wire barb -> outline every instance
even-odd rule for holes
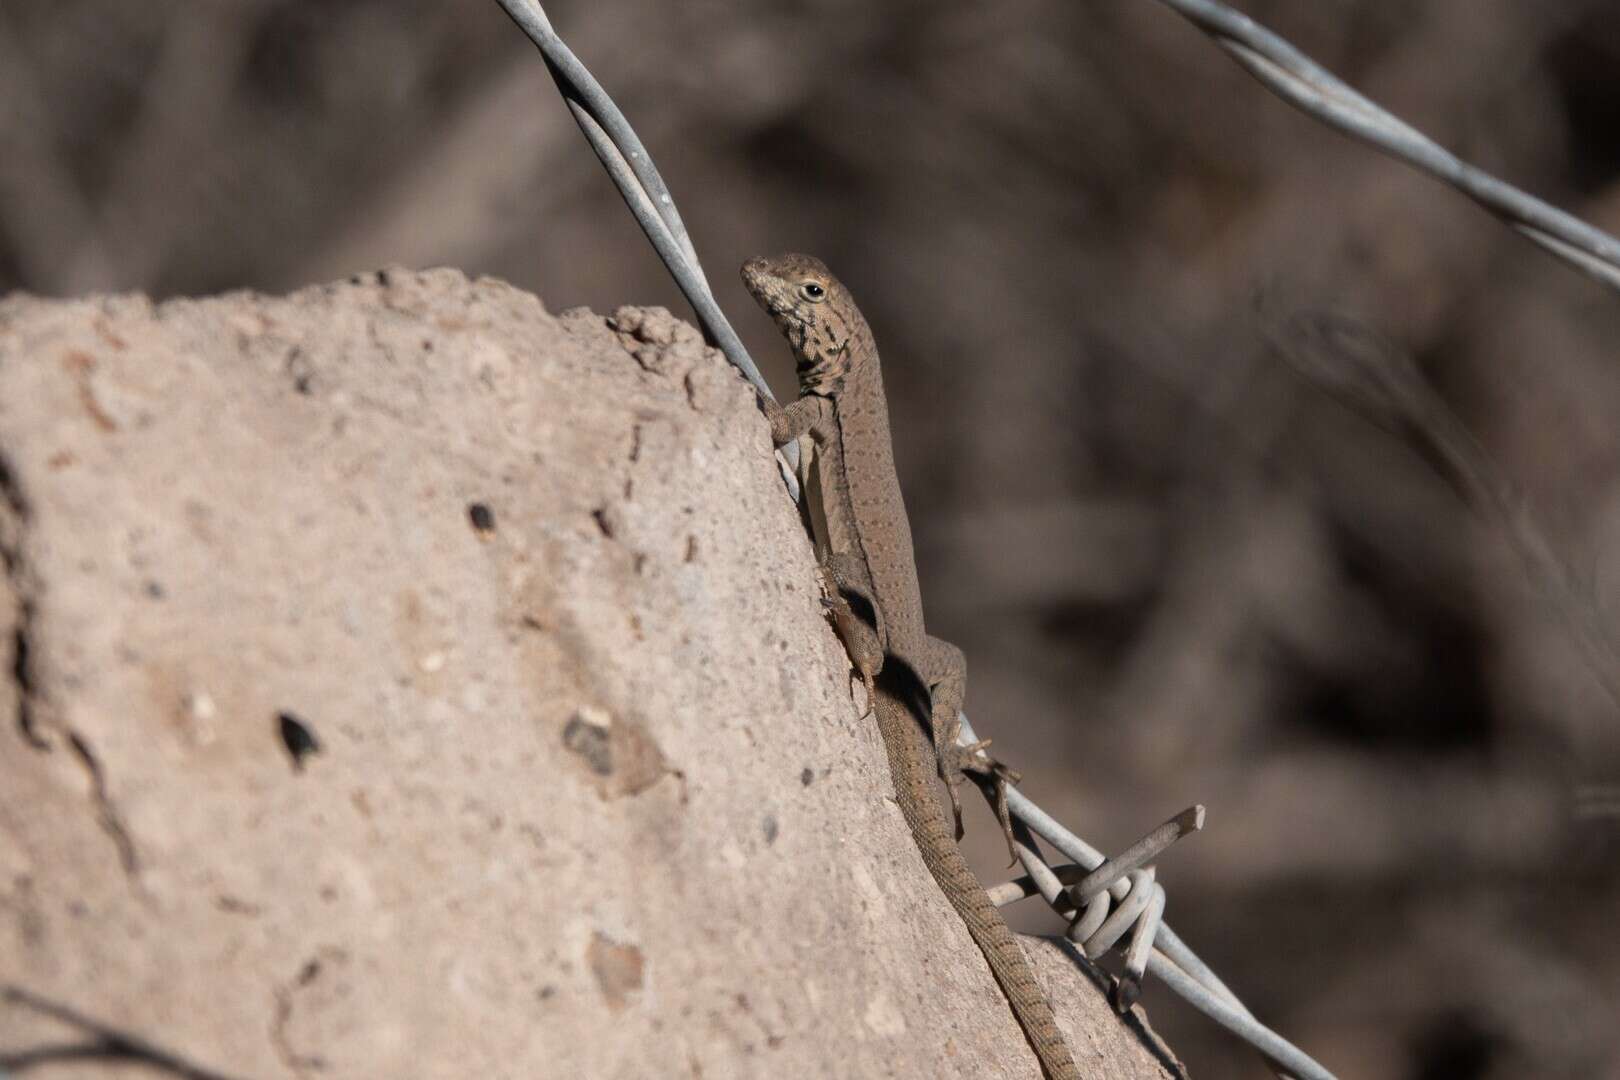
[[[1070,887],[1070,896],[1077,907],[1085,905],[1096,895],[1109,889],[1116,881],[1149,862],[1183,836],[1202,829],[1205,816],[1205,808],[1200,804],[1182,812],[1142,838],[1119,855],[1105,861],[1081,881]]]
[[[1116,1010],[1122,1013],[1129,1011],[1139,997],[1146,968],[1152,949],[1152,944],[1159,928],[1166,903],[1166,891],[1155,882],[1147,909],[1137,920],[1126,954],[1125,971],[1115,987],[1114,1003]]]

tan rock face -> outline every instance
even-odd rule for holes
[[[59,1049],[133,1036],[141,1053],[232,1077],[1035,1075],[1034,1061],[971,942],[931,883],[894,806],[877,736],[850,701],[847,659],[822,619],[809,545],[780,484],[752,393],[692,329],[659,309],[555,315],[507,284],[440,272],[392,272],[278,298],[242,294],[155,306],[137,296],[57,303],[16,296],[0,306],[0,1061],[42,1059],[37,1076],[93,1067]],[[1164,1069],[1136,1032],[1110,1016],[1097,988],[1052,947],[1034,948],[1079,1059],[1112,1076],[1160,1076]]]

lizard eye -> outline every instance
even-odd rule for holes
[[[825,290],[823,286],[815,282],[805,282],[800,286],[800,291],[804,297],[812,302],[820,302],[825,296]]]

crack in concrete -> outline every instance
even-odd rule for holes
[[[287,1029],[291,1019],[294,1005],[293,996],[296,991],[313,983],[320,974],[322,967],[320,958],[312,958],[302,966],[297,976],[287,985],[274,988],[273,993],[275,1006],[269,1031],[270,1040],[275,1051],[286,1067],[301,1078],[307,1076],[313,1071],[324,1071],[327,1066],[326,1060],[318,1054],[303,1054],[294,1049]]]
[[[140,871],[139,857],[131,834],[124,822],[110,794],[102,766],[87,742],[77,731],[69,730],[67,736],[69,744],[90,778],[93,798],[97,807],[98,824],[114,843],[122,867],[127,877],[138,882]]]
[[[0,567],[18,606],[16,621],[11,631],[12,655],[9,674],[16,688],[17,700],[14,724],[26,743],[37,750],[50,750],[50,745],[38,731],[37,690],[30,663],[30,655],[35,609],[23,555],[23,536],[30,514],[29,506],[14,472],[4,454],[0,452]]]
[[[37,731],[35,707],[36,694],[29,665],[29,655],[34,605],[28,600],[20,597],[17,622],[13,632],[13,657],[10,674],[16,686],[17,698],[15,724],[26,743],[37,750],[48,751],[51,745]]]
[[[17,604],[16,624],[11,628],[12,650],[9,675],[15,687],[17,701],[14,724],[26,743],[37,750],[50,751],[53,745],[40,733],[41,696],[32,663],[36,609],[34,598],[36,590],[24,556],[24,536],[31,514],[30,506],[10,462],[0,452],[0,570]],[[139,886],[140,860],[133,838],[111,796],[102,766],[86,739],[76,731],[66,731],[67,742],[89,777],[99,826],[112,839],[125,876]]]

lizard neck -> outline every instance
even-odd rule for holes
[[[878,355],[873,337],[865,321],[858,317],[850,335],[839,349],[811,352],[807,346],[817,344],[818,327],[814,324],[807,325],[796,352],[801,393],[822,395],[836,399],[842,396],[850,386],[863,386],[880,379]]]

